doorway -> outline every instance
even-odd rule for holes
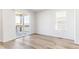
[[[28,15],[17,14],[16,17],[16,36],[19,37],[26,35],[29,35],[31,31],[30,22],[30,16]]]

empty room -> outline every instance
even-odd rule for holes
[[[79,49],[79,25],[78,27],[79,21],[79,9],[0,9],[0,49]]]

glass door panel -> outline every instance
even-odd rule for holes
[[[23,35],[31,33],[30,32],[30,17],[29,16],[17,15],[16,18],[16,34],[20,36]]]

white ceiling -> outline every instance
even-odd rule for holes
[[[40,12],[45,10],[47,9],[28,9],[31,11],[36,12]]]

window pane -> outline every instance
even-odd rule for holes
[[[20,16],[16,16],[16,25],[20,25]]]
[[[60,12],[56,12],[56,30],[64,30],[66,17],[66,12],[64,11],[58,11]]]
[[[24,16],[24,25],[29,25],[30,21],[29,16]]]

